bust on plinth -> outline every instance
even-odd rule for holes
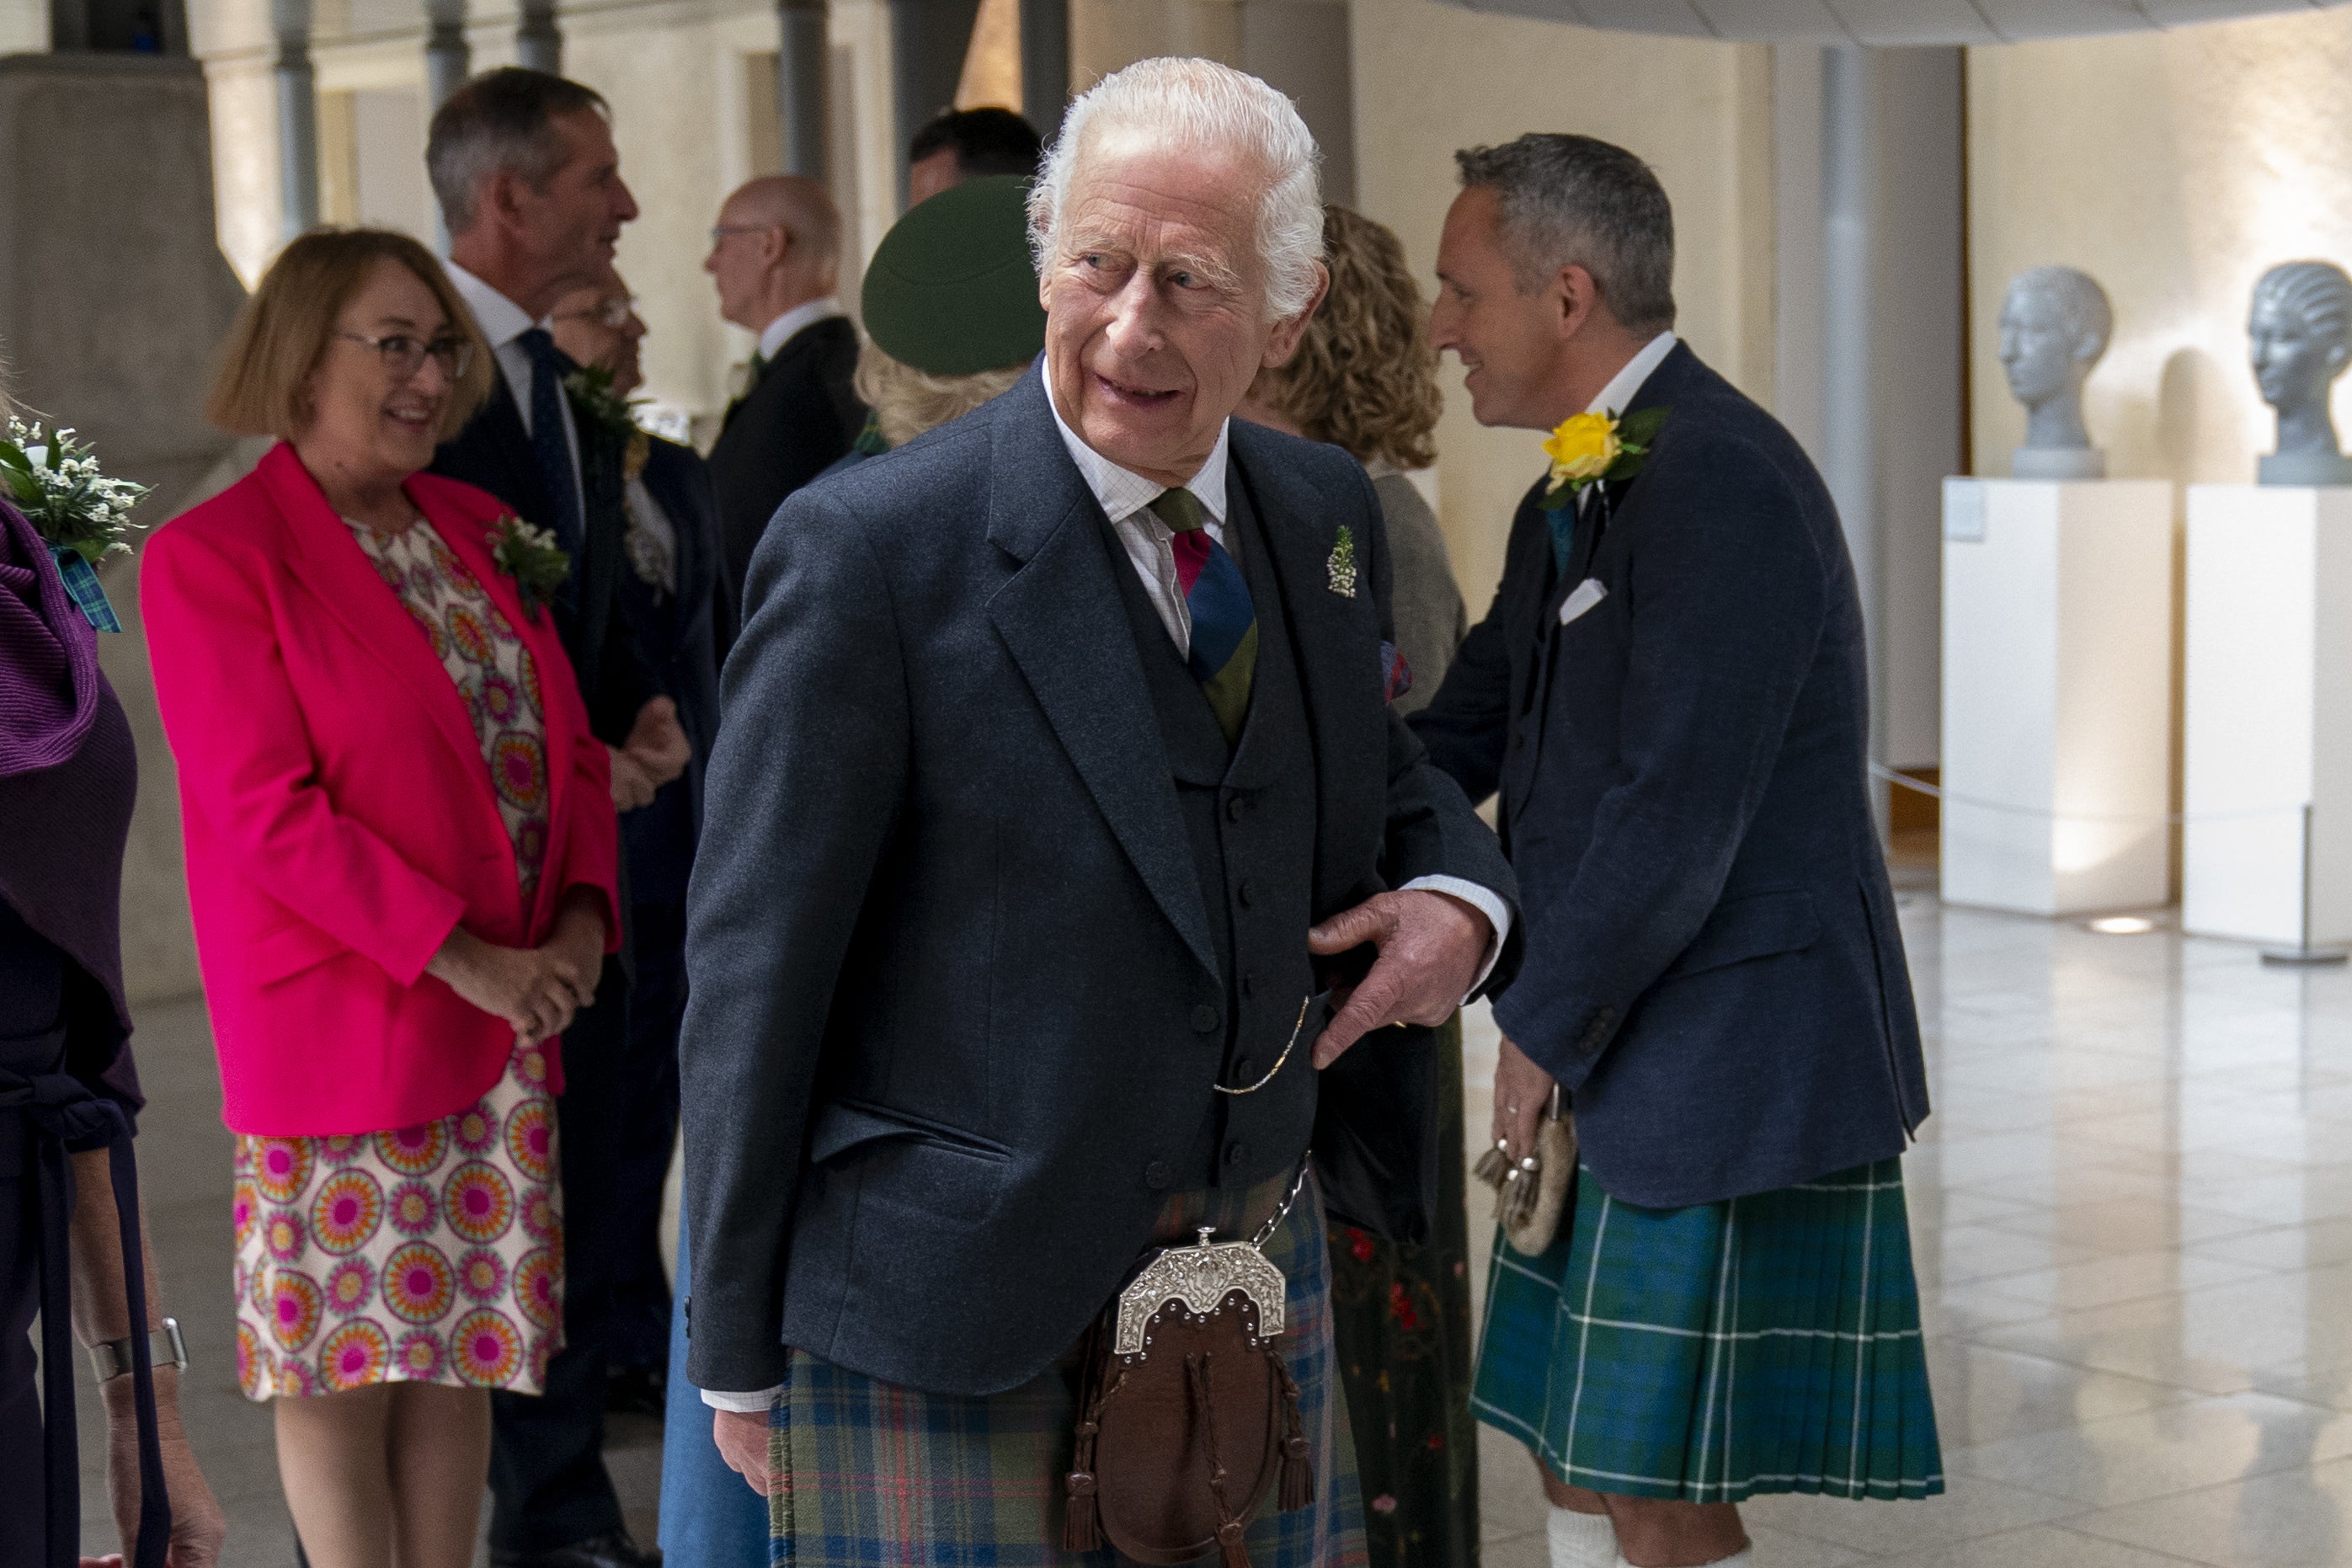
[[[2253,291],[2249,326],[2252,367],[2263,398],[2277,411],[2277,451],[2259,458],[2258,483],[2268,486],[2332,486],[2352,484],[2352,464],[2341,453],[2330,407],[2332,385],[2352,362],[2352,280],[2341,268],[2325,261],[2299,261],[2276,266],[2263,275]]]
[[[2000,315],[2000,357],[2013,396],[2028,410],[2026,441],[2012,454],[2011,475],[2021,479],[2087,480],[2105,478],[2105,454],[2092,445],[2081,412],[2084,383],[2107,348],[2112,333],[2112,310],[2103,288],[2085,273],[2072,268],[2050,266],[2032,268],[2011,280]]]

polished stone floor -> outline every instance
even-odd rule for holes
[[[1942,910],[1917,888],[1904,894],[1905,921],[1929,1047],[1936,1114],[1906,1166],[1949,1492],[1929,1503],[1871,1504],[1779,1497],[1746,1510],[1764,1568],[1899,1562],[1914,1568],[2268,1568],[2352,1563],[2352,972],[2266,970],[2249,948],[2171,935],[2102,936],[2065,924]],[[200,1006],[147,1009],[139,1050],[155,1102],[141,1142],[158,1245],[196,1363],[188,1415],[233,1523],[228,1564],[283,1568],[291,1544],[271,1458],[268,1419],[233,1390],[228,1289],[227,1157]],[[1541,1502],[1525,1454],[1488,1433],[1483,1484],[1487,1568],[1541,1568]],[[621,1430],[614,1463],[641,1538],[651,1539],[658,1435],[642,1423]],[[1481,1017],[1471,1033],[1473,1148],[1483,1142],[1493,1029]]]

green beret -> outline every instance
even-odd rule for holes
[[[974,179],[948,189],[911,208],[889,229],[865,272],[862,297],[863,325],[880,350],[904,363],[936,375],[961,375],[1024,364],[1043,351],[1045,324],[1026,231],[1027,177],[1003,175]]]

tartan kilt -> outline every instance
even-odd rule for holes
[[[791,1349],[782,1394],[771,1415],[771,1462],[785,1482],[771,1499],[771,1563],[798,1568],[1108,1568],[1123,1561],[1109,1545],[1081,1554],[1063,1550],[1064,1476],[1070,1468],[1079,1368],[1076,1350],[1032,1382],[996,1395],[940,1395],[887,1384]],[[1333,1348],[1328,1243],[1318,1195],[1311,1181],[1264,1250],[1286,1279],[1286,1359],[1300,1387],[1303,1425],[1312,1447],[1317,1498],[1309,1507],[1281,1514],[1270,1489],[1244,1540],[1253,1568],[1365,1568],[1368,1562],[1352,1441]],[[1161,1245],[1191,1241],[1201,1225],[1214,1224],[1221,1237],[1250,1237],[1278,1206],[1293,1179],[1288,1174],[1242,1191],[1182,1194],[1168,1199],[1155,1227]]]
[[[1738,1502],[1760,1493],[1808,1492],[1855,1499],[1919,1499],[1944,1490],[1913,1272],[1899,1159],[1884,1160],[1775,1192],[1679,1209],[1646,1209],[1613,1200],[1580,1167],[1570,1226],[1542,1256],[1517,1254],[1497,1235],[1473,1406],[1480,1419],[1525,1441],[1556,1477],[1603,1493],[1709,1503]]]

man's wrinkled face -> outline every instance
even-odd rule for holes
[[[619,173],[619,156],[604,117],[591,110],[556,115],[551,121],[568,152],[543,191],[523,184],[519,198],[534,249],[568,281],[577,284],[590,283],[611,266],[622,226],[638,216],[638,208]]]
[[[1575,410],[1553,408],[1562,346],[1563,304],[1557,287],[1544,286],[1525,293],[1501,241],[1499,202],[1491,188],[1472,185],[1456,195],[1444,225],[1437,263],[1440,289],[1430,324],[1433,344],[1455,353],[1464,364],[1474,416],[1481,425],[1549,429]]]
[[[625,396],[643,384],[640,346],[647,328],[635,310],[635,301],[618,275],[609,275],[603,282],[571,293],[559,301],[549,316],[550,331],[557,346],[576,363],[606,370],[613,375],[613,390]]]
[[[1279,323],[1267,321],[1267,281],[1255,237],[1268,174],[1255,161],[1228,153],[1156,146],[1136,132],[1114,129],[1101,133],[1083,151],[1065,204],[1057,254],[1040,283],[1047,317],[1046,367],[1057,410],[1090,447],[1116,464],[1169,485],[1189,484],[1210,455],[1224,419],[1240,405],[1259,368],[1282,363],[1297,343],[1308,312]]]

